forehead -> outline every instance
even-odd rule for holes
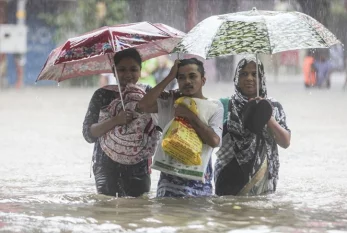
[[[253,61],[248,63],[241,69],[244,70],[256,70],[256,66],[255,61],[254,63]]]
[[[138,64],[133,58],[129,57],[125,57],[123,58],[122,58],[116,66],[135,66],[133,65],[139,66]]]
[[[195,64],[189,64],[187,65],[186,65],[179,67],[178,71],[178,75],[183,74],[195,73],[199,73],[198,68],[199,67]]]

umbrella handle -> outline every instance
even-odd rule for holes
[[[112,65],[112,69],[114,76],[116,79],[117,84],[120,95],[122,107],[123,109],[123,111],[125,111],[125,107],[124,103],[121,89],[119,79],[114,65]]]
[[[254,54],[256,55],[256,83],[257,97],[259,97],[259,78],[258,63],[258,53]]]

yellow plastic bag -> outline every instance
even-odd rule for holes
[[[186,165],[201,165],[202,163],[201,157],[202,147],[202,142],[198,135],[189,123],[182,118],[176,117],[172,122],[170,126],[166,132],[164,137],[162,141],[162,147],[165,153],[166,153],[180,162]],[[190,110],[196,114],[198,113],[197,108],[195,101],[191,98],[187,97],[182,97],[175,101],[175,104],[183,104],[187,106]]]

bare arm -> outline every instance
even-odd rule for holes
[[[268,127],[272,133],[274,137],[277,144],[283,148],[288,148],[290,144],[291,136],[291,134],[278,123],[272,115],[271,117],[267,124]]]
[[[202,122],[197,115],[196,115],[185,106],[181,105],[178,105],[175,110],[175,116],[183,117],[188,120],[188,121],[201,139],[203,143],[208,145],[214,148],[219,146],[220,142],[220,137],[216,134],[212,128]]]
[[[166,86],[170,84],[170,82],[176,78],[177,70],[177,66],[180,60],[176,60],[174,65],[171,70],[168,76],[148,92],[145,95],[139,102],[137,105],[137,111],[142,112],[153,113],[157,113],[158,111],[157,99],[161,94],[164,90]]]
[[[103,135],[116,126],[120,125],[124,125],[129,123],[133,120],[133,116],[132,112],[128,111],[122,111],[117,115],[111,118],[104,121],[92,124],[90,128],[90,133],[93,137],[97,138]]]
[[[97,138],[104,134],[117,125],[125,124],[131,120],[132,120],[132,113],[125,114],[125,112],[121,112],[116,116],[112,117],[109,119],[102,122],[99,122],[100,109],[104,106],[108,104],[108,100],[114,98],[114,93],[110,91],[105,90],[101,88],[94,93],[90,101],[86,115],[83,123],[82,132],[84,137],[87,142],[92,143],[96,142]]]

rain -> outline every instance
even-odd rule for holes
[[[347,226],[347,142],[347,54],[343,47],[347,42],[347,0],[59,0],[0,0],[0,174],[0,232],[347,232]],[[235,92],[233,80],[238,62],[248,54],[256,54],[264,65],[267,95],[280,102],[286,114],[286,120],[291,132],[290,146],[285,149],[279,147],[279,173],[276,191],[272,194],[249,196],[219,196],[174,198],[170,197],[156,198],[160,171],[152,168],[150,191],[138,197],[110,196],[97,193],[92,160],[94,143],[87,143],[83,135],[83,124],[93,93],[100,88],[119,83],[108,55],[115,49],[146,42],[141,32],[149,31],[147,23],[157,28],[150,30],[151,38],[161,38],[149,50],[142,47],[138,49],[143,59],[140,82],[155,86],[168,74],[176,59],[196,57],[204,63],[206,82],[202,89],[204,96],[216,100],[232,96]],[[112,34],[112,26],[134,24],[139,25],[135,36],[130,39],[125,36],[116,42],[111,35],[104,42],[96,36],[104,26]],[[259,17],[260,21],[269,21],[260,26],[242,13],[253,10],[260,14],[264,11],[282,12],[280,24],[274,23],[274,13]],[[73,46],[86,42],[83,37],[93,31],[98,43],[84,52]],[[307,39],[296,35],[312,22],[319,29],[326,28],[330,33],[306,32]],[[306,74],[312,63],[316,64],[314,80]],[[300,24],[294,23],[293,12],[300,13]],[[329,75],[321,78],[319,71],[329,67]],[[166,70],[157,73],[160,62],[166,65]],[[177,89],[178,85],[175,79],[167,89]],[[216,163],[216,148],[212,154],[212,164]],[[233,17],[244,20],[240,23],[232,21]],[[267,29],[269,34],[260,34]]]

